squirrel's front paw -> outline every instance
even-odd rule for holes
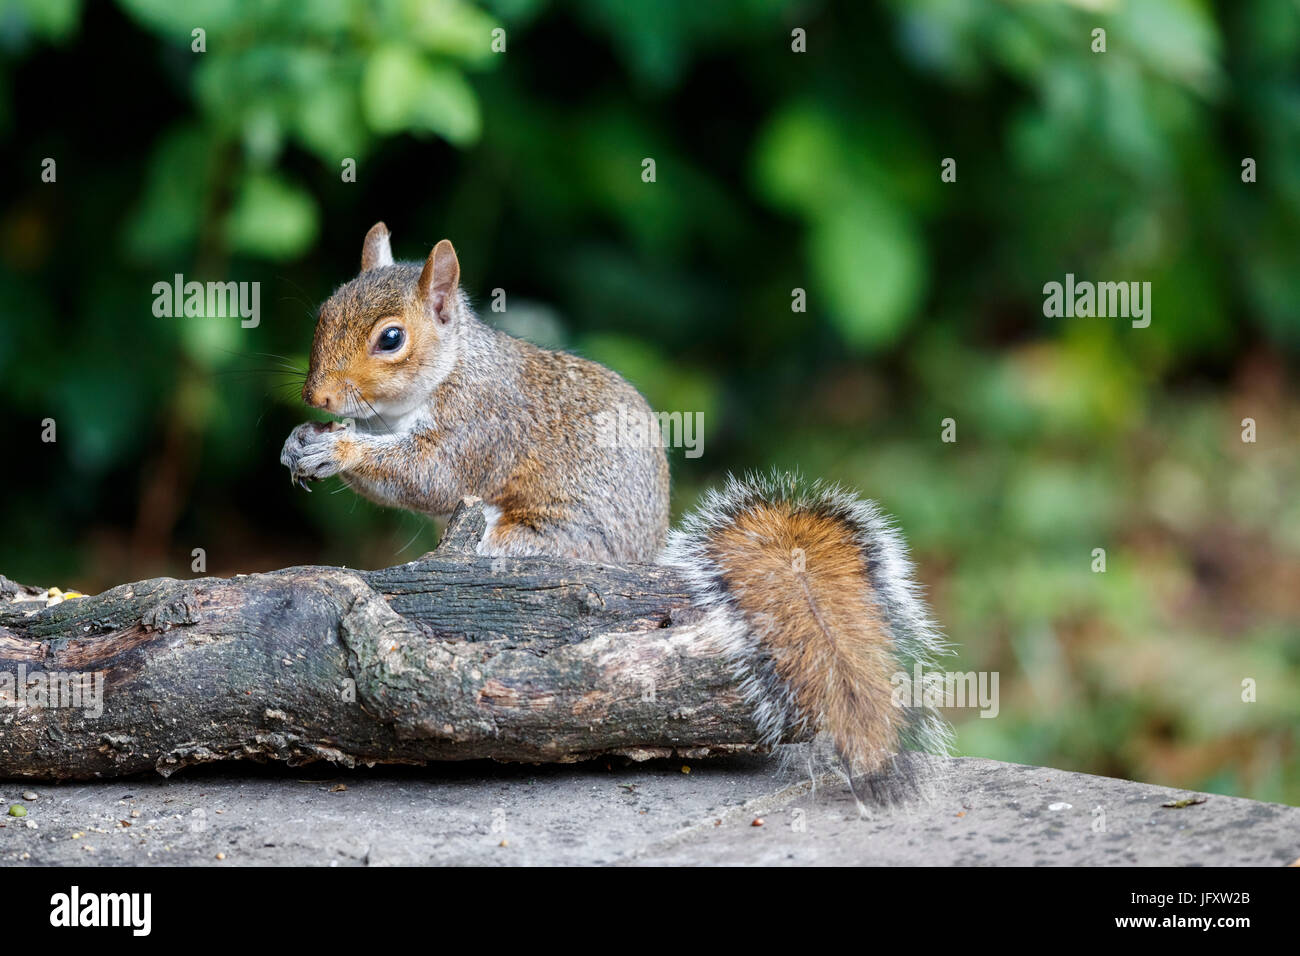
[[[347,429],[336,423],[309,422],[299,426],[291,432],[282,449],[281,462],[290,470],[291,480],[309,491],[307,480],[322,480],[340,472],[344,467],[342,459],[343,444],[342,437]]]

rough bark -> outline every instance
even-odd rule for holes
[[[540,558],[485,558],[473,552],[484,521],[480,506],[461,506],[436,551],[406,565],[370,572],[327,567],[302,567],[225,579],[152,579],[47,606],[43,591],[0,579],[0,680],[0,776],[54,779],[105,777],[154,770],[165,775],[191,764],[233,759],[280,760],[293,764],[325,759],[348,765],[490,758],[505,761],[567,762],[612,753],[638,758],[754,749],[755,724],[679,575],[658,565],[614,567]],[[32,691],[54,674],[102,675],[102,714],[85,707],[51,706]]]

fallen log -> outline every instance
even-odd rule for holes
[[[300,764],[324,759],[348,766],[489,758],[501,761],[568,762],[615,754],[640,759],[757,750],[758,728],[679,573],[653,565],[615,567],[544,558],[488,558],[474,552],[484,521],[481,505],[466,503],[454,515],[438,549],[409,564],[370,572],[328,567],[302,567],[224,579],[152,579],[56,603],[47,592],[0,578],[0,778],[83,779],[155,771],[165,776],[192,764],[245,759]]]

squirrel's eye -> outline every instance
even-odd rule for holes
[[[391,326],[384,329],[380,334],[376,343],[376,348],[380,351],[390,352],[398,350],[405,342],[405,331],[397,326]]]

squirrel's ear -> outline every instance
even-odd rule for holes
[[[432,250],[422,270],[418,287],[421,298],[429,305],[431,312],[445,325],[451,318],[449,306],[457,289],[459,278],[459,265],[456,253],[450,240],[442,239]]]
[[[375,268],[392,265],[394,261],[391,250],[389,232],[384,222],[377,222],[367,233],[363,243],[361,263],[361,271],[365,272]]]

